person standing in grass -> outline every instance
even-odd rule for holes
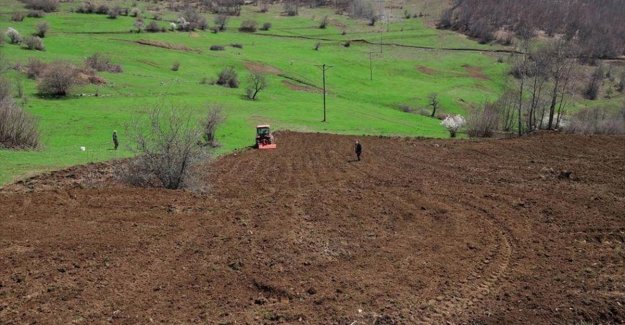
[[[357,158],[358,161],[362,160],[361,159],[362,150],[362,146],[359,141],[360,140],[356,140],[355,143],[355,151]]]
[[[117,150],[119,145],[118,136],[117,137],[117,132],[118,131],[114,130],[112,136],[114,146],[114,150]]]

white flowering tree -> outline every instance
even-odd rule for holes
[[[6,36],[8,37],[11,44],[18,44],[22,42],[22,38],[20,34],[16,29],[9,27],[6,32]]]
[[[456,137],[457,132],[466,124],[466,122],[465,118],[460,115],[451,116],[451,115],[445,118],[441,123],[450,133],[450,135],[452,138]]]

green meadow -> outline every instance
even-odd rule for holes
[[[24,35],[32,33],[37,23],[45,19],[52,27],[44,40],[46,51],[31,51],[5,43],[0,46],[3,55],[13,63],[25,64],[31,56],[45,61],[64,60],[80,66],[87,57],[99,51],[124,68],[122,73],[98,73],[107,83],[102,85],[85,85],[77,87],[69,97],[62,99],[44,99],[37,96],[36,82],[15,71],[7,73],[7,79],[24,85],[25,99],[15,99],[39,119],[43,146],[38,151],[16,151],[0,150],[0,185],[37,172],[79,164],[127,157],[133,154],[125,148],[125,132],[134,120],[156,105],[173,106],[201,119],[210,103],[223,106],[227,119],[218,132],[218,140],[222,144],[217,153],[223,154],[252,144],[255,124],[267,123],[277,130],[291,130],[359,135],[395,135],[445,138],[448,134],[437,119],[400,111],[399,105],[427,109],[428,94],[437,93],[441,102],[441,113],[465,114],[467,109],[496,97],[503,91],[508,64],[497,62],[498,57],[507,55],[466,51],[450,51],[446,48],[493,49],[498,47],[479,44],[461,35],[431,28],[421,18],[401,19],[371,27],[364,21],[337,15],[331,9],[302,9],[297,17],[281,16],[281,7],[275,6],[267,13],[259,13],[256,7],[244,6],[242,16],[230,18],[227,31],[215,34],[209,31],[149,33],[132,33],[134,18],[121,16],[110,20],[104,15],[70,13],[70,9],[78,4],[63,4],[59,12],[47,14],[44,18],[27,18],[20,22],[11,22],[11,10],[24,10],[18,4],[7,1],[0,16],[0,30],[12,27]],[[260,69],[267,72],[269,87],[260,93],[256,101],[247,100],[244,95],[250,69]],[[241,82],[240,89],[231,89],[200,81],[216,79],[218,72],[226,66],[235,67]],[[260,25],[271,22],[271,30],[246,33],[237,31],[241,21],[254,18]],[[327,122],[322,123],[322,75],[320,67],[323,63],[331,67],[327,72]],[[111,132],[118,130],[122,150],[112,151]],[[169,12],[159,24],[165,27],[177,16]],[[319,29],[319,21],[327,14],[331,24],[325,29]],[[143,45],[138,42],[159,42],[178,49]],[[225,51],[209,51],[210,45],[224,45]],[[152,15],[145,13],[145,25],[151,21]],[[180,63],[179,71],[171,71],[174,63]],[[211,26],[214,16],[205,14]],[[243,48],[235,48],[230,44],[241,44]]]

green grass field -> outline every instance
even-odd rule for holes
[[[440,137],[449,136],[438,120],[397,110],[399,104],[425,108],[428,94],[438,93],[444,113],[464,113],[468,107],[497,97],[504,87],[507,64],[497,63],[497,55],[477,52],[410,48],[412,47],[491,49],[495,46],[481,45],[460,35],[427,27],[421,19],[398,20],[387,26],[368,27],[366,22],[335,15],[331,9],[302,9],[297,17],[280,16],[280,7],[274,7],[267,13],[258,13],[256,7],[244,7],[242,17],[231,18],[227,32],[215,34],[208,31],[153,33],[130,33],[135,18],[123,17],[112,20],[103,15],[69,13],[69,9],[77,4],[64,4],[60,11],[38,19],[28,17],[22,22],[10,22],[11,10],[24,10],[13,1],[3,0],[7,4],[0,17],[0,29],[15,28],[24,35],[32,33],[40,20],[47,20],[52,28],[45,40],[46,52],[30,51],[5,43],[0,50],[13,63],[25,63],[30,56],[47,61],[66,60],[80,66],[85,58],[97,52],[109,55],[114,63],[123,65],[124,73],[99,73],[108,83],[100,86],[89,85],[76,88],[72,96],[64,99],[43,99],[36,96],[36,83],[12,70],[6,77],[13,81],[22,80],[26,91],[26,109],[40,118],[43,147],[37,151],[16,151],[0,150],[0,184],[37,172],[78,164],[131,156],[126,149],[112,151],[111,132],[117,129],[124,148],[124,131],[132,119],[159,103],[190,111],[200,119],[209,104],[221,104],[228,117],[218,134],[221,154],[253,143],[254,127],[257,123],[270,123],[274,128],[359,135],[365,134]],[[244,91],[251,64],[273,71],[268,76],[271,85],[254,101],[245,100]],[[213,79],[224,66],[235,66],[242,84],[238,90],[200,83],[203,78]],[[332,66],[327,75],[328,97],[328,122],[322,123],[322,93],[312,87],[294,87],[295,80],[321,87],[321,63]],[[269,31],[243,33],[236,30],[243,19],[256,19],[258,23],[271,22],[273,26]],[[138,40],[159,41],[188,48],[188,50],[176,50],[138,44]],[[318,29],[319,20],[327,14],[332,21],[327,29]],[[210,45],[225,45],[226,51],[209,51]],[[347,40],[362,40],[370,42],[354,41],[348,48],[342,45]],[[370,80],[370,53],[372,53],[373,80]],[[180,62],[180,71],[171,71],[171,65]],[[235,43],[243,44],[242,50],[228,45]],[[381,35],[382,42],[396,45],[378,46]],[[312,50],[317,42],[321,43],[319,51]],[[174,19],[174,13],[169,13],[163,18]],[[78,149],[82,146],[88,148],[84,153]],[[212,16],[206,15],[212,25]],[[163,26],[170,24],[161,20]]]

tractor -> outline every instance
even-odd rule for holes
[[[261,149],[276,149],[275,139],[270,129],[270,125],[257,125],[256,130],[256,148]]]

